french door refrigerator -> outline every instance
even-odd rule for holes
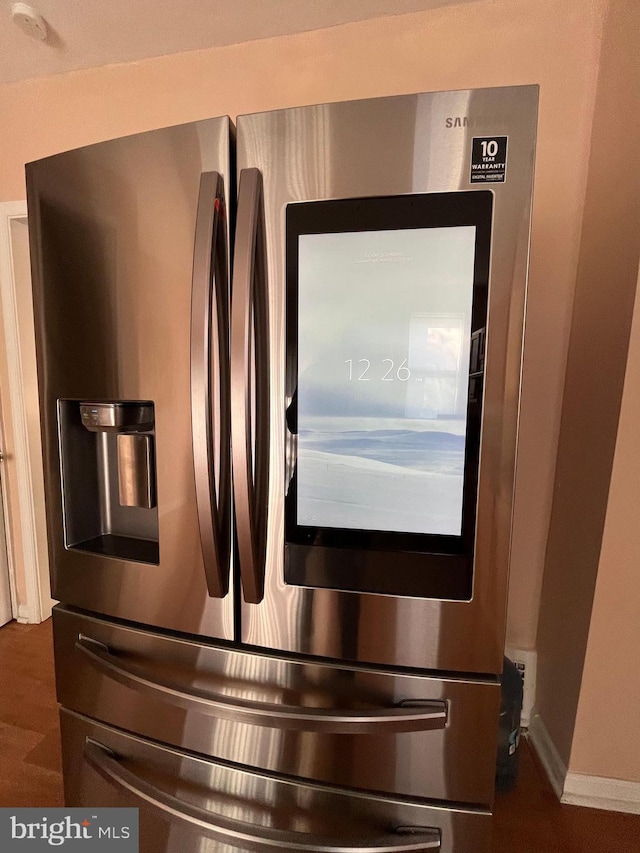
[[[66,801],[69,806],[138,806],[141,851],[439,851],[453,853],[488,851],[500,693],[538,87],[525,86],[404,96],[290,109],[240,117],[211,119],[105,142],[28,164],[27,178],[52,587],[58,699],[60,703]]]

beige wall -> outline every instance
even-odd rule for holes
[[[4,118],[0,144],[0,199],[24,198],[23,162],[91,142],[155,127],[226,113],[231,115],[286,106],[420,91],[531,83],[542,85],[522,408],[521,447],[518,472],[508,636],[511,646],[534,648],[538,601],[550,504],[570,317],[577,261],[601,31],[601,17],[606,0],[533,0],[527,4],[505,0],[485,1],[233,46],[166,57],[0,87],[0,114]]]
[[[573,772],[640,782],[640,666],[638,659],[640,648],[640,526],[637,521],[640,502],[640,306],[637,287],[618,430],[591,621],[569,768]],[[620,135],[629,142],[627,163],[640,163],[640,123],[638,105],[640,90],[640,53],[637,36],[640,31],[640,4],[628,1],[612,21],[615,40],[612,45],[619,68],[617,76],[624,74],[628,94],[635,99],[635,109],[626,110],[620,101],[611,103],[616,114],[608,133]],[[635,259],[637,264],[640,245],[640,182],[635,174],[630,182],[627,213],[630,217],[629,228],[635,231]],[[629,254],[627,276],[631,275],[633,254]],[[616,237],[615,245],[618,250],[625,245]],[[633,240],[626,245],[633,252]],[[622,86],[619,79],[616,87],[619,92]]]
[[[637,567],[640,550],[640,525],[637,520],[640,503],[640,447],[638,426],[640,422],[640,300],[636,300],[608,505],[591,622],[569,769],[574,772],[640,782],[640,665],[637,658],[640,648],[640,574]],[[640,218],[635,225],[640,232]]]
[[[603,776],[616,764],[603,758],[610,748],[622,759],[625,751],[635,752],[636,758],[622,765],[640,781],[640,733],[637,690],[633,704],[627,704],[629,684],[618,686],[605,671],[610,664],[622,681],[638,672],[638,624],[625,621],[636,612],[640,591],[638,522],[628,515],[637,493],[624,468],[638,462],[627,420],[618,444],[616,478],[610,498],[609,490],[640,254],[640,49],[640,4],[635,0],[612,0],[604,31],[578,273],[568,359],[552,514],[550,523],[538,638],[538,679],[537,708],[565,765],[569,765],[585,655],[589,636],[589,659],[579,712],[580,728],[572,762],[583,768],[601,766]],[[615,744],[617,725],[624,726],[633,737]],[[633,388],[627,384],[627,413],[634,410]],[[598,596],[590,633],[593,596],[599,569]],[[605,516],[607,520],[607,538],[601,555]],[[626,609],[612,605],[628,596]],[[587,730],[594,735],[589,746],[585,741]],[[632,574],[629,561],[635,559],[636,571]],[[629,724],[635,714],[635,728]]]

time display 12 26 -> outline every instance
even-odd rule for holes
[[[392,358],[383,358],[380,363],[374,363],[372,368],[372,362],[366,358],[355,359],[345,359],[345,363],[348,367],[348,377],[349,381],[369,381],[373,379],[378,379],[382,381],[394,381],[407,382],[412,376],[405,357],[398,365]],[[378,376],[376,368],[381,368],[383,374]]]

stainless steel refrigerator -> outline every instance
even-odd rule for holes
[[[58,698],[60,703],[66,801],[69,806],[138,806],[142,853],[265,850],[478,853],[489,849],[504,633],[538,87],[525,86],[404,96],[306,107],[239,117],[211,119],[105,142],[28,164],[27,178],[52,587]]]

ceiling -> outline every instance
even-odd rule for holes
[[[0,83],[7,83],[80,69],[133,61],[174,53],[195,50],[335,26],[349,22],[407,13],[465,2],[472,0],[30,0],[31,5],[47,20],[49,34],[46,41],[40,42],[26,35],[11,19],[11,0],[0,0]]]

